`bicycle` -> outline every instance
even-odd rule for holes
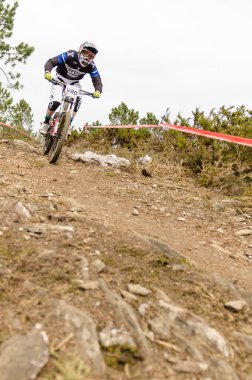
[[[48,156],[49,163],[55,163],[58,159],[65,141],[66,141],[72,118],[76,101],[79,94],[90,96],[94,95],[90,92],[84,91],[73,85],[67,84],[54,79],[49,82],[59,85],[63,87],[62,100],[59,111],[57,111],[52,115],[47,134],[46,133],[43,149],[43,154]]]

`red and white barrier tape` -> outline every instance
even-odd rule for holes
[[[233,143],[245,146],[249,146],[252,147],[252,139],[248,138],[246,138],[214,132],[205,130],[201,130],[196,128],[184,126],[180,126],[166,123],[161,123],[157,125],[144,124],[146,125],[120,125],[112,126],[114,125],[100,126],[84,126],[84,130],[86,128],[117,128],[115,129],[122,128],[138,128],[136,129],[143,128],[165,128],[175,130],[182,132],[198,135],[210,138]]]
[[[245,138],[237,136],[230,135],[204,130],[200,130],[196,128],[181,126],[174,125],[170,124],[163,123],[159,125],[163,126],[161,127],[166,127],[169,129],[177,130],[182,132],[189,133],[206,137],[223,141],[225,141],[242,145],[247,146],[251,146],[252,148],[252,139],[248,138]]]
[[[165,128],[175,130],[182,132],[198,135],[222,141],[225,141],[245,146],[249,146],[252,147],[252,139],[220,133],[205,130],[201,130],[196,128],[165,123],[161,123],[157,125],[146,124],[144,125],[119,125],[93,126],[85,125],[83,129],[92,128],[138,128],[136,129],[145,128]],[[31,139],[36,140],[35,138],[28,134],[20,130],[13,126],[0,122],[0,126],[8,128],[13,129],[19,133]]]

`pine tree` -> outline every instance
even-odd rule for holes
[[[7,89],[3,88],[1,82],[0,83],[0,121],[4,123],[6,123],[8,120],[9,113],[12,106],[13,100],[10,95],[10,93]]]
[[[24,129],[30,133],[32,133],[32,130],[33,116],[31,108],[27,102],[23,99],[21,99],[18,103],[11,108],[10,113],[9,120],[10,124],[11,124],[17,127]]]
[[[18,89],[22,87],[19,81],[20,74],[14,71],[17,63],[26,63],[27,59],[32,53],[34,50],[34,48],[23,42],[22,42],[15,46],[11,46],[7,41],[12,37],[15,17],[18,4],[16,1],[12,7],[8,4],[5,5],[5,0],[0,0],[0,68],[5,76],[8,82],[8,87]]]
[[[155,125],[159,124],[159,121],[153,113],[148,112],[146,116],[146,117],[143,118],[139,120],[139,123],[142,125],[146,124]]]
[[[112,108],[111,112],[109,115],[109,119],[112,125],[133,125],[137,124],[139,116],[139,112],[134,110],[135,109],[129,109],[127,105],[123,102],[117,107],[113,108]]]

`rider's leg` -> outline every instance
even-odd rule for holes
[[[47,133],[49,126],[49,124],[51,117],[55,112],[59,106],[60,104],[60,102],[56,102],[54,101],[49,103],[46,114],[44,121],[44,122],[41,129],[40,128],[40,133],[44,135]]]
[[[44,122],[45,124],[49,124],[52,114],[53,116],[54,111],[52,109],[51,111],[49,107],[48,106],[47,110]]]
[[[40,133],[44,135],[46,134],[48,130],[49,124],[51,117],[59,106],[61,102],[62,96],[62,88],[60,85],[56,85],[52,84],[50,96],[50,102],[48,106],[46,114],[42,128],[39,129]]]

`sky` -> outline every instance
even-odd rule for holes
[[[100,99],[85,97],[74,122],[75,127],[79,130],[84,124],[98,120],[104,125],[109,124],[109,112],[123,102],[129,107],[139,112],[140,119],[150,111],[159,119],[169,107],[172,121],[179,112],[185,117],[189,117],[196,107],[207,113],[213,108],[244,105],[252,110],[252,0],[103,0],[89,1],[77,0],[73,1],[59,0],[18,0],[19,6],[16,14],[13,34],[11,43],[25,42],[35,47],[35,51],[25,65],[19,65],[18,70],[22,75],[21,79],[24,89],[11,94],[16,102],[24,98],[31,106],[34,117],[34,131],[38,130],[40,122],[44,119],[49,99],[50,85],[44,78],[44,64],[50,58],[70,49],[78,50],[81,43],[88,41],[95,43],[99,51],[95,60],[103,82],[103,92]],[[83,89],[93,91],[91,79],[88,74],[81,82]],[[13,0],[4,0],[8,4],[13,4]],[[3,76],[0,81],[5,82]]]

